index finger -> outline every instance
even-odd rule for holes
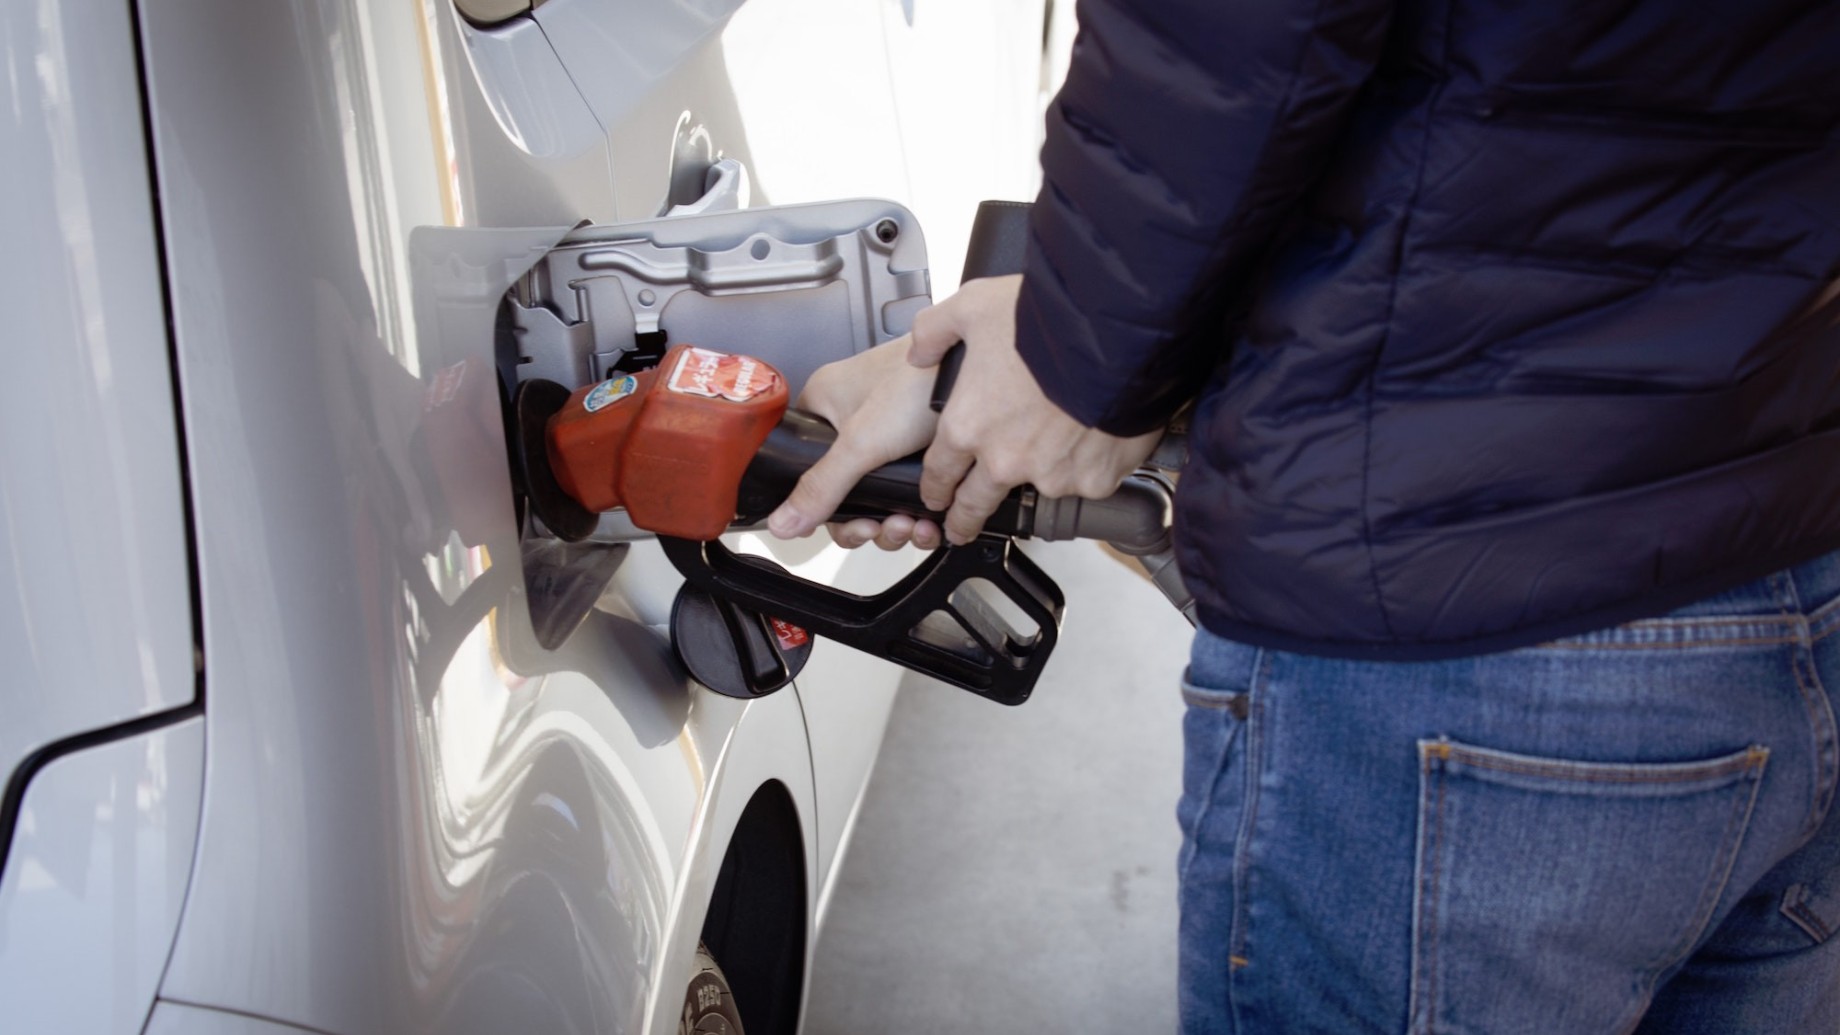
[[[945,532],[948,540],[957,545],[968,543],[977,536],[988,519],[1004,501],[1011,487],[1000,483],[986,474],[982,466],[974,466],[959,486],[953,503],[945,519]]]
[[[879,465],[875,457],[865,455],[851,445],[852,440],[841,439],[800,477],[792,492],[768,518],[769,530],[778,538],[797,538],[808,534],[833,514],[849,492],[868,471]]]
[[[956,492],[973,465],[975,456],[972,452],[949,445],[943,437],[936,437],[924,455],[919,489],[921,498],[928,508],[935,511],[945,511],[953,504]]]

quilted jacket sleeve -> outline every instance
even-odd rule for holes
[[[1279,225],[1324,162],[1351,100],[1379,59],[1390,16],[1389,0],[1080,0],[1080,25],[1066,83],[1048,111],[1041,191],[1032,214],[1026,276],[1017,311],[1018,349],[1048,396],[1082,423],[1116,434],[1136,434],[1160,425],[1197,390],[1218,355],[1219,340],[1198,317],[1240,289]]]

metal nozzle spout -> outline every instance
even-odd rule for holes
[[[1170,550],[1173,491],[1169,483],[1155,472],[1139,471],[1126,478],[1115,494],[1099,501],[1074,497],[1037,499],[1030,535],[1052,541],[1080,538],[1102,540],[1127,555],[1138,556]]]

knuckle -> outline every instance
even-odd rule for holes
[[[975,519],[981,523],[983,517],[993,509],[996,501],[1001,499],[1003,490],[984,479],[977,479],[966,483],[960,490],[952,511],[962,519]]]
[[[948,450],[959,453],[973,453],[977,438],[976,434],[962,421],[949,421],[941,419],[934,440]]]
[[[1039,494],[1045,497],[1058,499],[1077,493],[1066,477],[1053,473],[1035,479],[1030,483]]]
[[[1008,454],[1001,454],[990,457],[984,465],[986,474],[990,481],[1003,488],[1019,484],[1029,480],[1029,473],[1021,458]]]
[[[863,450],[864,430],[861,426],[863,419],[861,410],[837,426],[837,434],[832,443],[812,469],[817,470],[821,467],[856,458]]]

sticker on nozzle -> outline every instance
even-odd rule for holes
[[[630,374],[605,381],[595,387],[586,397],[583,404],[586,411],[592,413],[633,394],[637,387],[636,378]]]
[[[772,367],[752,357],[732,355],[692,346],[687,348],[667,381],[667,389],[677,393],[742,402],[769,392],[779,384],[779,375]]]
[[[804,629],[778,618],[768,617],[781,650],[792,650],[807,644],[811,635]]]

